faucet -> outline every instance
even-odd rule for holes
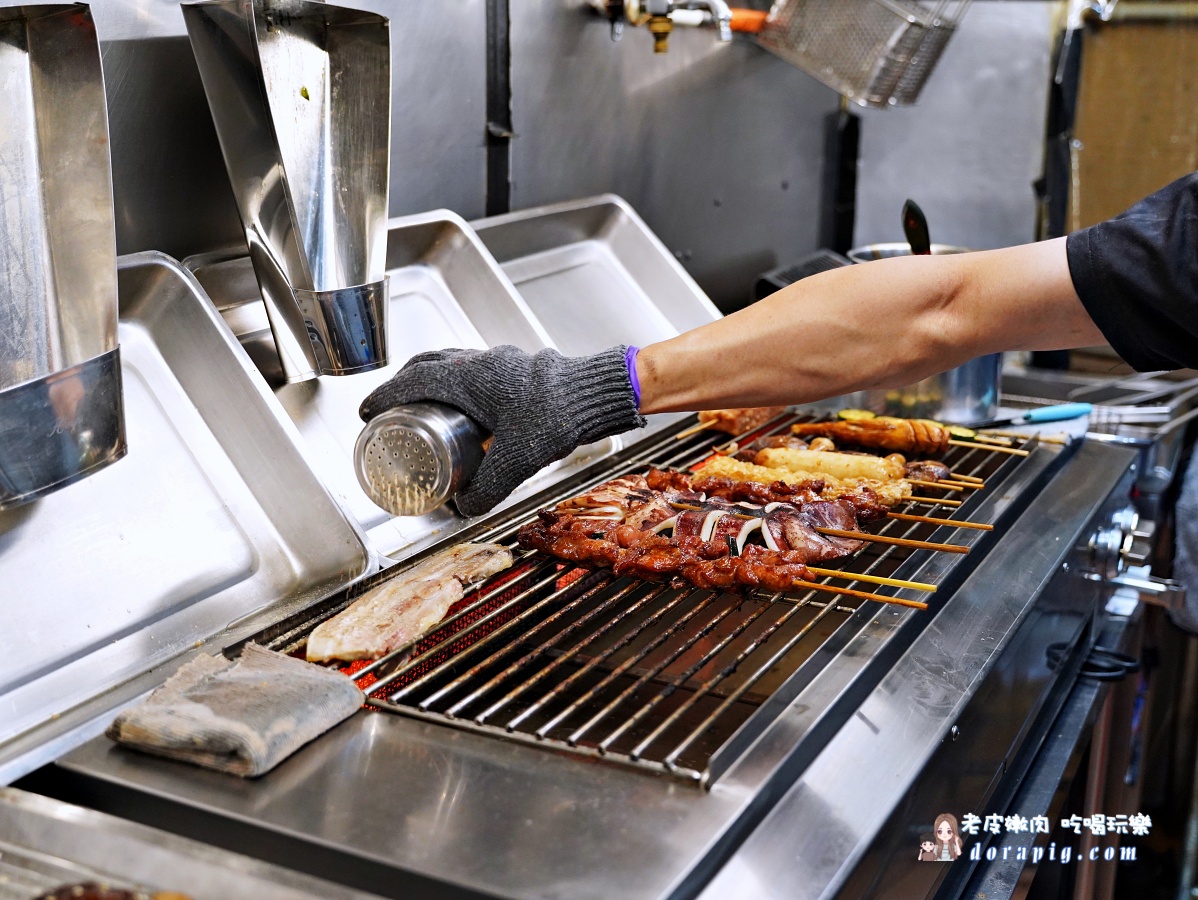
[[[732,12],[725,0],[674,0],[669,4],[671,13],[678,11],[705,10],[710,16],[712,21],[718,29],[720,41],[725,42],[732,41]]]
[[[731,42],[733,14],[725,0],[589,0],[590,6],[610,20],[612,39],[619,41],[626,23],[636,26],[645,25],[654,38],[655,53],[668,52],[668,39],[675,25],[692,26],[715,25],[719,33],[719,41]]]

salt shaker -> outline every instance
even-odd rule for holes
[[[419,403],[395,407],[372,419],[357,438],[354,453],[354,464],[359,484],[374,503],[396,516],[417,516],[433,511],[453,497],[470,479],[482,461],[486,435],[470,418],[453,408],[439,404]]]

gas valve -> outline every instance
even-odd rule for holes
[[[1149,575],[1143,563],[1147,560],[1150,547],[1149,542],[1155,530],[1154,522],[1142,523],[1134,508],[1129,506],[1115,513],[1108,524],[1098,529],[1091,537],[1089,543],[1090,554],[1088,578],[1117,587],[1131,588],[1139,593],[1141,601],[1171,609],[1179,609],[1185,604],[1186,588],[1178,582]],[[1138,571],[1127,571],[1134,566]]]

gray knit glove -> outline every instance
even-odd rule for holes
[[[479,469],[455,499],[458,509],[469,517],[490,510],[542,467],[564,457],[580,445],[645,425],[646,421],[638,412],[625,360],[626,346],[616,347],[588,357],[568,358],[551,349],[532,354],[507,345],[483,351],[452,349],[415,355],[392,379],[372,392],[362,403],[359,414],[366,422],[394,406],[417,402],[439,402],[460,410],[495,437]]]

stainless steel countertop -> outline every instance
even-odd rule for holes
[[[364,712],[308,746],[263,779],[245,781],[142,756],[97,739],[62,759],[54,776],[94,805],[226,846],[268,847],[273,861],[328,876],[330,866],[352,886],[394,895],[433,882],[471,892],[524,897],[664,897],[691,894],[764,817],[809,763],[806,773],[736,856],[752,864],[754,848],[763,839],[772,853],[784,841],[790,865],[778,882],[778,896],[817,895],[851,865],[855,846],[880,826],[900,789],[937,744],[1030,605],[1038,582],[1051,575],[1129,463],[1126,450],[1085,445],[1062,465],[1010,531],[930,620],[909,609],[864,607],[862,628],[708,792],[676,782],[394,716]],[[999,509],[1012,502],[1058,458],[1055,450],[1042,448],[985,502]],[[912,705],[911,693],[923,683],[920,666],[947,666],[949,699],[931,712]],[[751,895],[740,863],[720,876],[708,896]],[[833,847],[818,832],[834,803],[842,837]],[[785,818],[785,829],[770,828],[777,815]],[[864,698],[863,715],[849,718]]]

